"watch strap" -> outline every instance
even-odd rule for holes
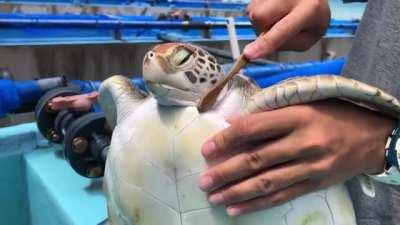
[[[375,175],[368,175],[373,179],[379,182],[395,185],[400,185],[400,171],[399,167],[400,151],[400,120],[397,124],[396,128],[394,128],[391,134],[388,138],[385,148],[385,168],[383,173]]]
[[[399,140],[400,136],[400,123],[398,123],[396,128],[393,129],[393,131],[389,137],[385,148],[385,155],[386,169],[388,169],[393,166],[399,168],[399,160],[400,144]]]

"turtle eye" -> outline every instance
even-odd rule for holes
[[[153,51],[150,51],[148,54],[149,59],[152,59],[155,55]]]
[[[174,65],[178,66],[182,66],[186,64],[192,56],[193,54],[193,52],[188,49],[184,47],[179,47],[175,53],[172,59],[173,59],[173,61]]]

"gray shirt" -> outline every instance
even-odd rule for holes
[[[370,0],[357,33],[355,41],[346,66],[343,73],[346,76],[354,78],[379,87],[399,98],[400,92],[400,0]],[[375,198],[371,198],[363,194],[357,181],[354,179],[347,183],[356,211],[357,221],[357,225],[400,225],[400,187],[393,186],[375,183],[377,191]]]

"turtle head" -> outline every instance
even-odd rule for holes
[[[224,75],[223,69],[217,62],[215,58],[207,52],[200,48],[190,44],[174,43],[161,44],[156,46],[145,55],[143,65],[143,75],[147,88],[157,100],[160,105],[191,106],[196,105],[200,99],[202,95],[212,88]]]

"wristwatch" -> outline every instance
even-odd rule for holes
[[[398,122],[396,127],[388,138],[386,143],[385,150],[385,168],[383,173],[375,175],[368,175],[373,179],[379,182],[395,185],[400,185],[400,169],[399,165],[400,159],[400,122]]]

